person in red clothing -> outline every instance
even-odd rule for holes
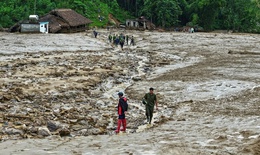
[[[123,125],[123,129],[121,131],[125,132],[126,130],[126,120],[125,115],[128,108],[127,100],[124,96],[123,98],[123,93],[121,92],[118,93],[119,98],[118,109],[118,118],[117,129],[114,131],[117,133],[121,132],[120,131],[121,124]]]

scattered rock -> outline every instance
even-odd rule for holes
[[[39,127],[38,130],[38,135],[43,136],[44,137],[52,135],[51,134],[48,128],[46,127]]]
[[[48,128],[50,132],[54,132],[55,131],[59,128],[60,124],[59,122],[49,121],[47,123],[47,128]]]
[[[132,80],[137,81],[141,81],[143,79],[139,76],[135,76],[137,77],[133,77]]]
[[[61,137],[65,136],[69,136],[70,134],[70,130],[67,128],[63,128],[59,130],[59,134]]]

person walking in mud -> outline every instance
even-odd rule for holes
[[[123,93],[121,92],[118,93],[119,99],[118,105],[117,107],[118,111],[118,115],[117,130],[116,128],[115,132],[118,133],[121,131],[125,132],[126,130],[126,120],[125,115],[127,111],[128,107],[127,100],[124,96],[123,98]],[[121,125],[121,124],[123,125],[123,129],[121,130],[120,131]]]
[[[129,36],[127,34],[126,37],[126,45],[128,45]]]
[[[154,94],[154,88],[151,87],[149,90],[150,92],[145,94],[145,96],[143,97],[146,102],[145,107],[146,112],[145,112],[147,120],[147,123],[151,124],[152,119],[153,117],[154,107],[156,104],[156,110],[158,110],[158,104],[156,94]]]
[[[133,46],[135,45],[133,35],[130,40],[130,45],[134,45]]]
[[[116,41],[116,37],[115,33],[112,37],[112,42],[113,40],[112,46],[114,47],[116,43],[115,39]]]
[[[121,50],[123,50],[124,43],[125,41],[124,36],[121,36],[120,39],[119,43],[121,47]]]
[[[116,35],[115,42],[115,46],[117,47],[119,43],[120,40],[118,35]]]
[[[94,30],[93,33],[95,38],[96,38],[98,33]]]
[[[112,37],[111,32],[108,37],[109,43],[113,42],[112,41]]]

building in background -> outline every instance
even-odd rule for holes
[[[39,18],[37,15],[31,15],[29,16],[29,20],[24,20],[17,23],[9,29],[9,32],[34,33],[41,33],[39,32],[46,33],[68,33],[79,32],[87,30],[89,28],[89,24],[93,22],[92,21],[85,17],[70,9],[56,9],[54,10],[53,10],[47,14]]]
[[[44,22],[48,21],[49,23],[49,32],[52,33],[68,33],[79,32],[87,30],[89,28],[89,24],[93,22],[89,19],[79,14],[73,10],[69,9],[56,9],[43,16],[39,19],[40,22]]]
[[[154,24],[148,20],[143,16],[140,17],[136,19],[127,19],[126,22],[126,28],[131,29],[141,29],[146,30],[144,29],[152,30],[156,28]]]

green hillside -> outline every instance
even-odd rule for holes
[[[112,14],[117,19],[121,22],[123,22],[128,18],[133,18],[141,16],[145,16],[154,23],[157,27],[164,28],[170,28],[183,26],[187,25],[192,26],[198,26],[202,27],[207,31],[218,29],[222,29],[231,30],[239,32],[254,32],[259,33],[260,31],[259,25],[260,15],[260,0],[181,0],[1,0],[0,5],[0,27],[8,28],[20,20],[28,19],[29,15],[36,14],[40,16],[44,15],[54,9],[67,8],[72,9],[93,21],[91,26],[104,27],[108,24],[112,24],[108,20],[108,14]]]

